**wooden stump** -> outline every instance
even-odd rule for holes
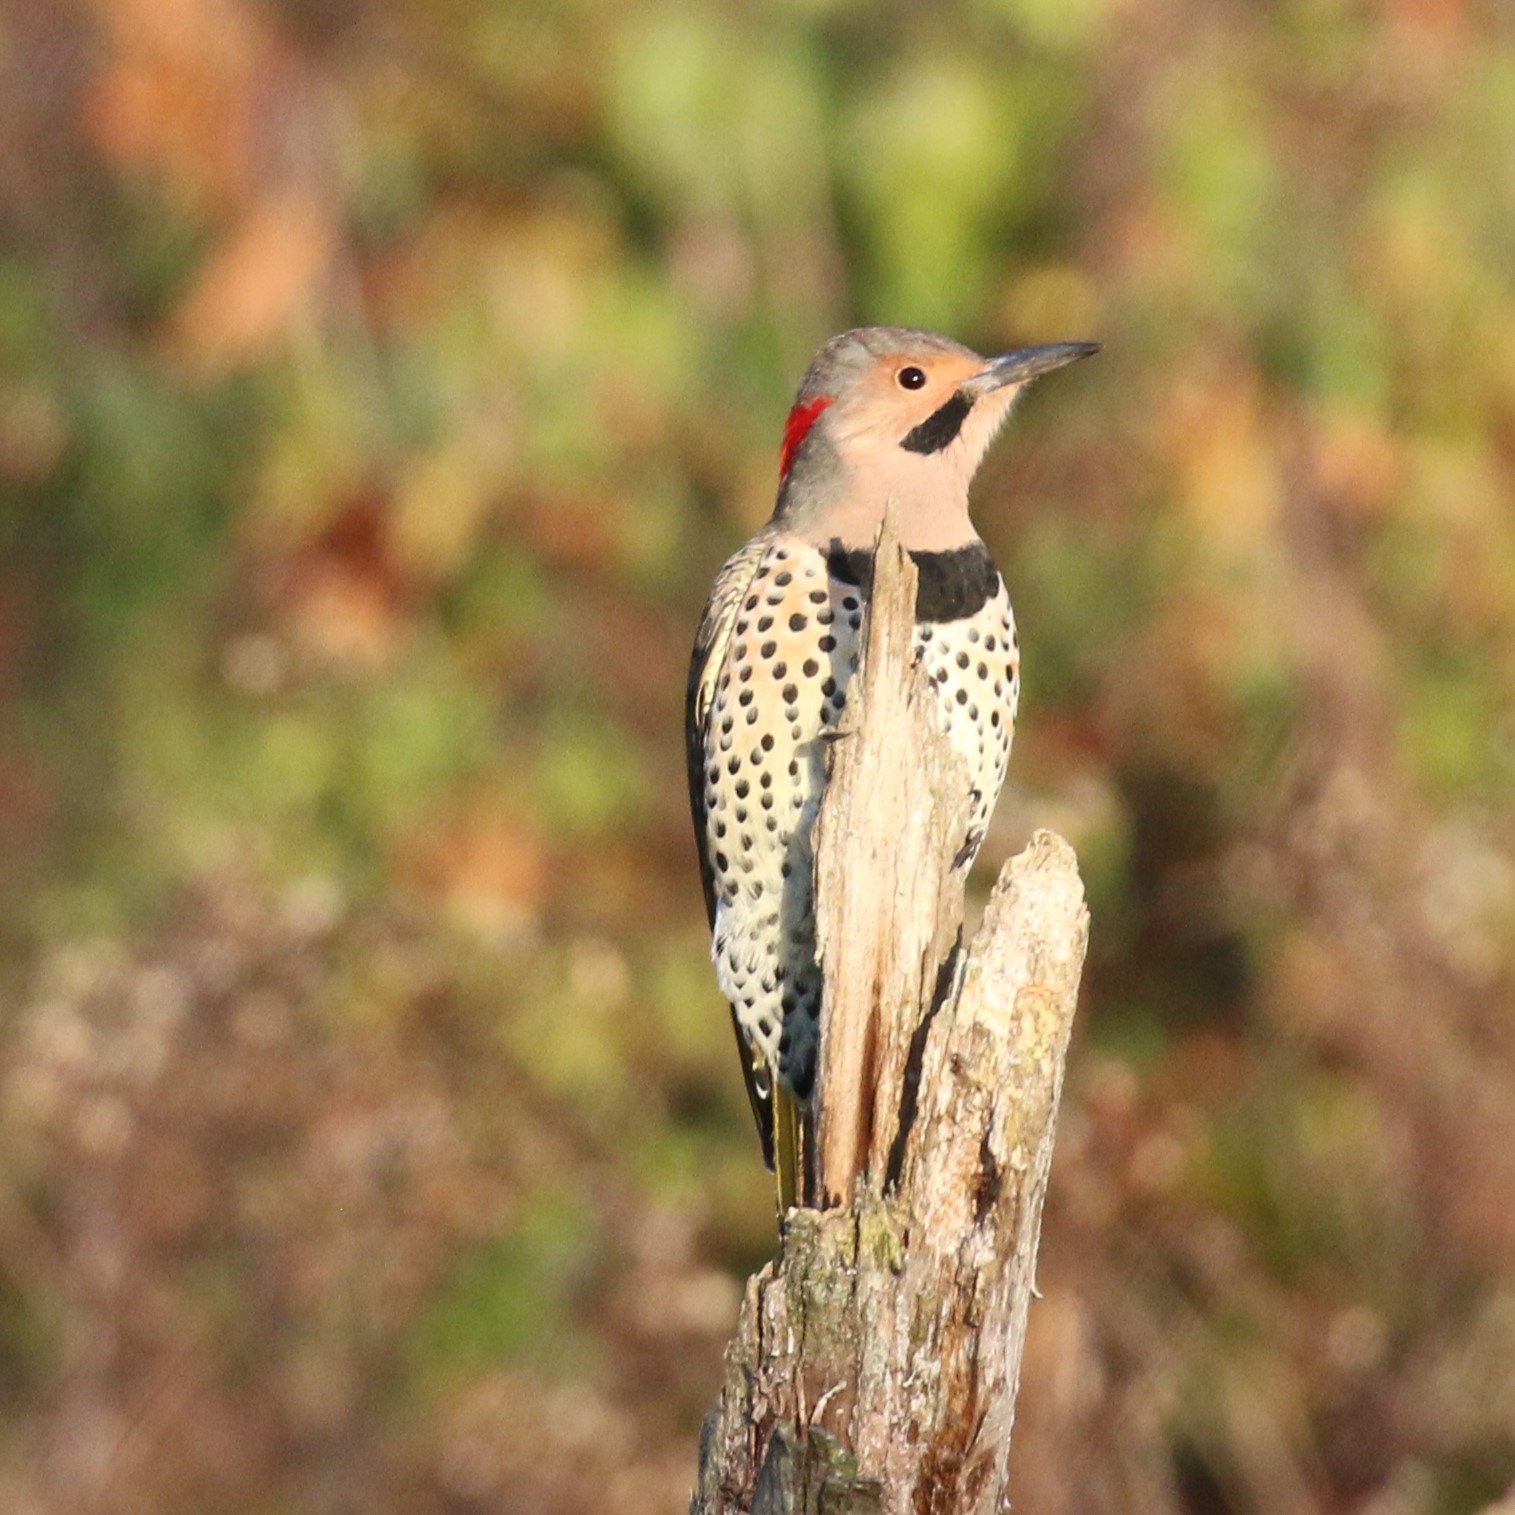
[[[888,520],[879,542],[863,662],[849,692],[847,726],[833,744],[831,779],[817,826],[818,936],[826,983],[816,1133],[816,1208],[793,1209],[785,1220],[780,1255],[748,1283],[718,1405],[704,1424],[693,1515],[965,1515],[1004,1510],[1012,1424],[1058,1100],[1089,924],[1074,854],[1063,840],[1043,831],[1003,871],[972,944],[960,952],[966,819],[965,784],[939,725],[932,692],[911,657],[915,572]]]

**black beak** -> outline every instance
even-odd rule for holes
[[[1102,344],[1093,342],[1069,342],[1030,347],[995,358],[984,369],[959,386],[959,392],[973,399],[1012,384],[1020,384],[1099,352]]]

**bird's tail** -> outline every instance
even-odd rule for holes
[[[776,1177],[780,1221],[796,1203],[799,1166],[799,1112],[793,1097],[775,1080],[773,1091],[774,1127],[773,1131],[774,1169]]]

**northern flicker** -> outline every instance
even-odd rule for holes
[[[944,337],[902,328],[864,328],[838,335],[821,349],[802,381],[783,436],[777,505],[769,522],[722,567],[694,643],[686,715],[690,794],[719,987],[731,1006],[746,1083],[769,1167],[776,1166],[781,1210],[796,1200],[797,1128],[814,1092],[822,985],[815,949],[812,832],[826,778],[825,735],[837,725],[853,672],[872,573],[872,548],[888,502],[896,501],[901,538],[918,571],[915,650],[939,696],[950,738],[971,774],[971,823],[959,866],[971,864],[1004,780],[1017,708],[1020,674],[1017,632],[1005,584],[968,517],[970,479],[1020,391],[1031,379],[1098,351],[1093,342],[1038,346],[989,360]]]

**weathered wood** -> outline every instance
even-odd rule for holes
[[[968,818],[960,780],[909,650],[915,573],[889,537],[881,542],[864,660],[848,694],[852,725],[839,740],[818,833],[818,932],[826,973],[817,1187],[829,1208],[790,1211],[778,1258],[750,1281],[728,1355],[720,1403],[705,1424],[693,1515],[908,1515],[983,1515],[1004,1509],[1010,1436],[1057,1104],[1088,931],[1076,861],[1066,843],[1044,831],[1003,872],[959,972],[947,971],[962,921],[962,870],[953,866]]]
[[[816,825],[817,944],[826,988],[815,1110],[815,1193],[823,1205],[849,1201],[861,1173],[886,1174],[905,1096],[905,1075],[914,1036],[962,922],[964,869],[951,867],[967,832],[970,807],[966,766],[945,740],[934,689],[913,655],[916,569],[899,542],[892,510],[881,533],[860,668],[851,686],[846,715],[830,751],[827,796]]]

